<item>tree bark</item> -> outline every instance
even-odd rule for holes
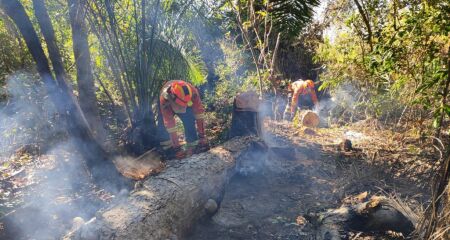
[[[444,87],[442,93],[441,105],[440,114],[438,122],[438,126],[436,130],[435,135],[436,138],[440,138],[441,136],[442,124],[443,126],[444,119],[447,114],[445,110],[445,108],[447,105],[447,98],[449,94],[450,82],[450,47],[448,47],[447,51],[447,79],[445,80]]]
[[[50,69],[48,60],[44,52],[40,41],[26,12],[21,3],[17,0],[0,0],[0,8],[11,18],[18,28],[23,37],[28,48],[36,64],[38,72],[42,79],[49,95],[56,107],[58,112],[67,119],[67,130],[76,143],[79,151],[82,155],[91,174],[94,179],[99,185],[113,191],[118,191],[128,183],[119,173],[112,162],[108,160],[108,155],[99,144],[95,140],[82,112],[71,91],[69,91],[62,72],[58,71],[60,79],[57,85]],[[49,29],[42,29],[43,34]],[[53,47],[52,49],[52,56],[55,57]],[[36,16],[41,16],[39,12]],[[52,60],[58,61],[57,58]]]
[[[33,6],[35,13],[37,19],[41,29],[42,33],[47,44],[47,48],[49,53],[50,60],[51,60],[56,77],[57,85],[64,91],[71,91],[70,87],[69,87],[65,81],[66,77],[67,77],[65,72],[64,67],[60,53],[56,43],[55,33],[45,6],[44,0],[33,0]]]
[[[99,239],[182,239],[190,228],[200,219],[207,214],[205,206],[209,199],[213,199],[219,204],[223,196],[224,187],[235,172],[235,167],[241,156],[245,155],[245,151],[265,151],[258,138],[251,137],[235,138],[221,146],[214,148],[207,152],[184,159],[155,176],[149,178],[141,184],[140,183],[127,199],[96,214],[96,218],[89,221],[78,229],[62,238],[68,240]]]
[[[241,31],[242,37],[245,43],[248,47],[250,51],[255,66],[258,79],[259,87],[259,93],[261,98],[263,98],[263,93],[262,78],[257,58],[250,40],[246,30],[243,27],[243,23],[241,17],[241,10],[240,1],[237,1],[236,7],[232,1],[228,1],[236,12],[236,17],[240,31]],[[251,8],[249,6],[249,12]],[[249,1],[250,5],[251,1]]]
[[[105,131],[102,124],[97,105],[97,101],[95,93],[94,79],[91,64],[91,58],[89,48],[87,31],[84,19],[86,15],[82,0],[68,0],[69,8],[69,13],[72,32],[73,48],[77,72],[77,81],[80,107],[85,115],[87,120],[97,139],[100,141],[104,140],[106,136]]]

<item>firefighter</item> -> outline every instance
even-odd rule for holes
[[[290,84],[288,88],[291,93],[288,100],[288,104],[285,110],[284,119],[291,121],[293,117],[294,117],[298,107],[301,109],[313,109],[314,107],[318,108],[318,99],[315,90],[314,84],[312,80],[305,80],[300,79]]]
[[[159,108],[160,112],[158,122],[158,129],[160,140],[160,145],[166,158],[175,158],[180,159],[202,151],[207,151],[209,147],[204,128],[204,108],[202,104],[198,90],[191,84],[181,80],[173,80],[165,83],[160,93],[159,104]],[[182,122],[184,127],[186,144],[185,149],[181,147],[176,130],[175,114],[179,117]]]

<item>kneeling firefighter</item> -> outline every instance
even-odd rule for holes
[[[159,104],[160,112],[158,122],[158,134],[160,138],[160,144],[167,159],[174,158],[181,159],[196,153],[208,150],[209,146],[205,135],[204,122],[204,108],[201,102],[198,90],[191,84],[181,80],[173,80],[165,83],[160,93]],[[185,149],[181,148],[176,129],[175,114],[181,119],[184,127],[186,144]],[[164,124],[160,124],[162,119]]]
[[[313,109],[314,107],[318,107],[318,99],[315,90],[315,86],[313,80],[307,80],[305,81],[300,79],[289,85],[288,90],[290,93],[288,97],[288,104],[286,107],[284,115],[284,119],[291,121],[295,115],[297,108],[304,109]]]

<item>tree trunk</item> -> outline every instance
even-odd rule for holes
[[[86,161],[86,164],[95,181],[102,186],[114,191],[124,187],[127,182],[119,173],[112,162],[108,160],[108,155],[103,149],[95,140],[82,112],[72,94],[68,89],[65,79],[61,76],[65,74],[58,69],[59,77],[59,87],[56,83],[51,73],[48,60],[46,57],[39,39],[27,14],[21,3],[17,0],[0,0],[0,7],[13,21],[19,29],[32,56],[36,63],[38,72],[42,79],[46,87],[48,93],[60,114],[66,117],[67,123],[67,130],[77,143],[78,150]],[[52,51],[54,57],[55,50],[47,44],[50,53]],[[44,25],[43,33],[47,31],[46,27],[50,27]],[[41,16],[39,11],[37,16]],[[54,62],[59,59],[53,59]],[[40,10],[39,6],[36,10]]]
[[[259,92],[261,100],[263,97],[263,91],[262,82],[263,80],[261,75],[259,66],[258,61],[256,58],[256,54],[254,51],[253,46],[248,35],[246,30],[244,29],[243,24],[241,17],[241,10],[240,1],[237,1],[237,6],[233,6],[235,5],[230,0],[229,2],[236,12],[236,17],[240,31],[241,31],[242,37],[245,43],[249,49],[255,66],[258,79],[259,87]],[[248,7],[249,11],[253,8]],[[248,3],[252,3],[250,0]]]
[[[80,107],[85,115],[87,120],[97,139],[101,141],[105,139],[105,131],[102,124],[97,105],[97,101],[95,93],[94,79],[91,66],[91,60],[87,35],[86,27],[84,19],[86,15],[83,5],[82,0],[69,0],[69,12],[72,31],[73,48],[77,72],[77,81]]]
[[[361,3],[358,2],[358,0],[354,0],[354,1],[357,6],[359,12],[362,18],[364,23],[366,26],[368,33],[368,41],[371,51],[373,51],[372,33],[372,29],[367,15],[362,6]]]
[[[109,208],[97,213],[96,217],[63,238],[67,240],[98,239],[182,239],[190,228],[200,219],[208,214],[207,203],[210,198],[220,204],[226,184],[235,172],[237,164],[246,151],[265,151],[264,146],[258,139],[250,137],[235,138],[221,146],[214,148],[207,152],[192,156],[174,164],[177,165],[168,168],[158,175],[149,178],[137,186],[128,198]]]
[[[71,91],[70,87],[69,87],[65,81],[66,77],[67,77],[65,72],[64,67],[60,53],[57,46],[56,41],[54,30],[49,16],[48,15],[47,10],[45,6],[44,0],[33,0],[33,6],[35,13],[35,15],[41,28],[42,33],[47,44],[47,48],[49,53],[49,56],[53,66],[53,70],[55,71],[56,79],[59,87],[64,91]]]
[[[447,113],[446,109],[447,103],[447,98],[449,94],[450,82],[450,47],[448,47],[447,51],[447,79],[445,80],[444,87],[442,92],[442,96],[440,110],[440,117],[439,115],[438,125],[436,129],[435,135],[436,139],[441,137],[441,131],[445,116],[449,114]]]

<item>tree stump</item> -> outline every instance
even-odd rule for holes
[[[231,126],[229,133],[229,138],[240,136],[259,135],[261,131],[261,122],[259,110],[261,102],[255,91],[249,91],[238,94],[235,98],[233,104],[233,108]]]

